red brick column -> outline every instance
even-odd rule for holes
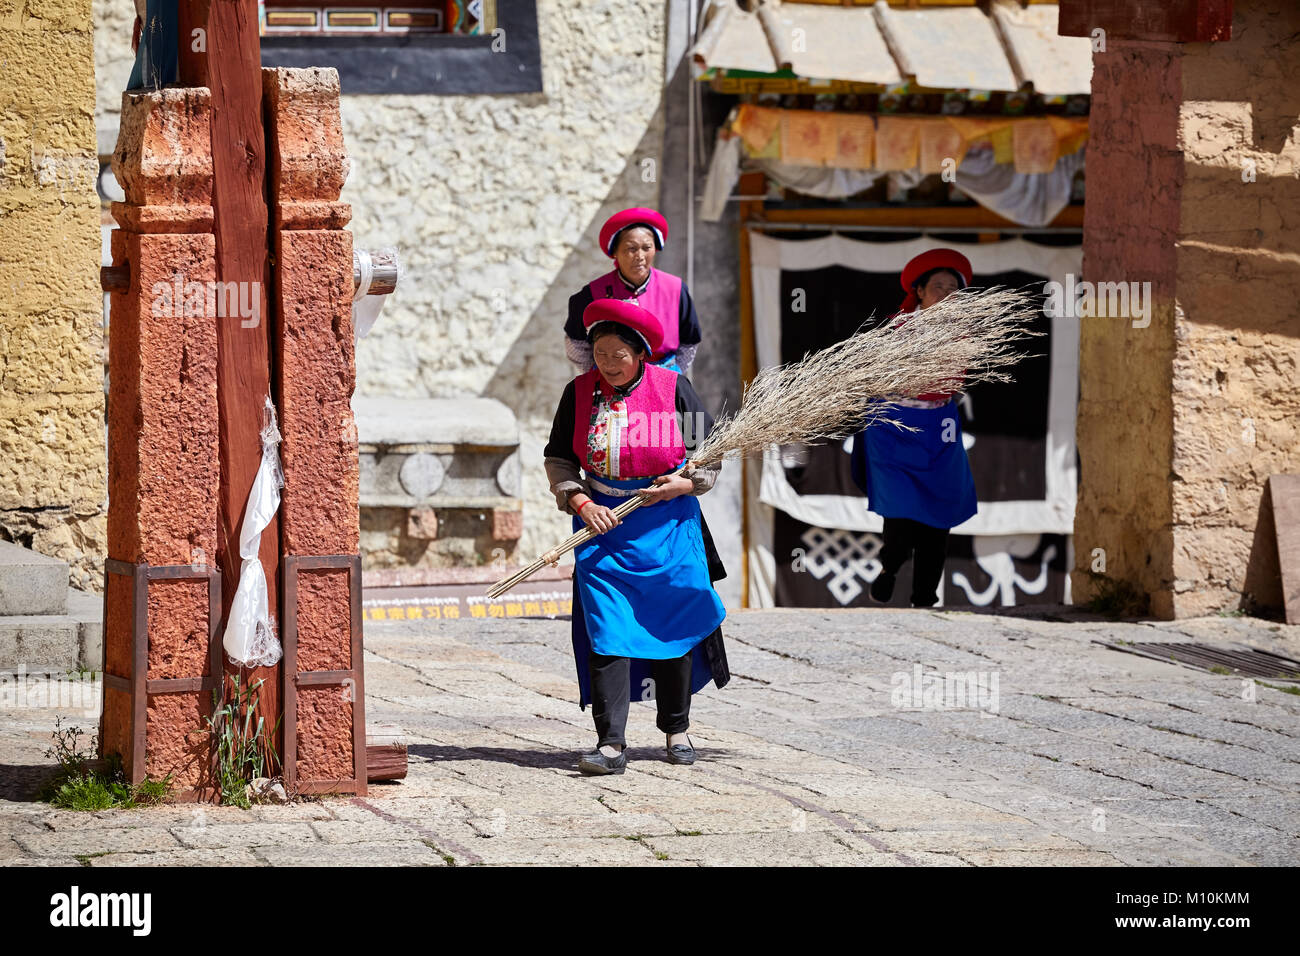
[[[268,69],[263,71],[275,271],[273,292],[279,324],[273,345],[278,372],[282,462],[285,476],[280,515],[284,591],[282,629],[285,638],[286,780],[299,790],[366,791],[359,576],[358,445],[349,402],[356,382],[352,313],[353,271],[349,205],[338,201],[349,168],[341,130],[338,75],[334,69]],[[323,568],[317,558],[335,561]]]
[[[217,345],[214,282],[216,276],[208,90],[199,88],[124,94],[120,132],[112,166],[127,200],[112,207],[120,228],[112,234],[113,265],[129,268],[129,288],[112,293],[109,345],[110,372],[108,456],[109,470],[108,554],[113,571],[106,574],[104,634],[105,677],[100,753],[120,755],[133,783],[171,773],[183,796],[210,796],[210,752],[204,716],[210,713],[215,638],[211,628],[209,580],[203,576],[216,556],[219,471],[216,373]],[[152,579],[140,567],[177,566]],[[146,630],[138,633],[141,598],[147,606]],[[136,663],[146,663],[145,685]]]

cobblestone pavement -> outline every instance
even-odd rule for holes
[[[576,774],[576,758],[595,742],[589,713],[577,709],[567,621],[508,619],[366,624],[367,723],[399,723],[409,735],[410,773],[402,782],[372,785],[369,796],[240,809],[186,805],[87,814],[52,810],[27,795],[51,762],[43,756],[58,710],[23,708],[0,711],[0,865],[359,865],[600,864],[673,866],[745,864],[874,866],[1296,864],[1300,856],[1300,697],[1243,681],[1104,648],[1098,640],[1230,640],[1297,657],[1300,629],[1247,618],[1215,618],[1152,625],[1064,619],[1067,614],[1009,617],[950,611],[774,611],[732,611],[724,626],[734,681],[696,694],[691,735],[701,758],[693,768],[668,765],[650,702],[632,706],[628,773],[595,779]],[[985,692],[963,707],[924,706],[927,679],[912,687],[920,666],[925,674],[974,673]]]

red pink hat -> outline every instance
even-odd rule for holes
[[[667,220],[655,210],[643,207],[633,207],[617,213],[610,217],[602,227],[599,234],[600,249],[609,257],[613,259],[619,237],[623,231],[634,226],[646,227],[653,233],[656,249],[662,251],[668,234]]]
[[[919,299],[913,287],[926,273],[939,268],[951,269],[962,277],[963,287],[969,286],[973,278],[973,271],[969,260],[962,253],[950,248],[937,248],[918,255],[908,262],[901,273],[900,282],[907,295],[899,311],[905,313],[914,311],[919,304]]]
[[[634,332],[642,341],[649,355],[655,355],[662,344],[663,335],[660,323],[654,315],[631,301],[611,298],[595,299],[583,311],[583,323],[590,341],[592,328],[600,323],[609,322],[617,323]]]

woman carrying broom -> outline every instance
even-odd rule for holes
[[[597,366],[567,384],[545,451],[545,466],[559,508],[575,516],[573,536],[488,588],[488,597],[497,598],[572,548],[575,552],[573,643],[583,706],[592,701],[599,748],[581,759],[580,770],[592,774],[621,773],[626,765],[624,732],[629,700],[655,697],[670,762],[691,763],[696,758],[688,737],[690,695],[712,679],[721,688],[729,679],[719,626],[726,614],[710,584],[723,574],[704,534],[696,497],[711,488],[724,458],[758,454],[778,445],[843,439],[869,425],[891,426],[906,409],[891,404],[897,396],[931,393],[962,376],[969,382],[1011,380],[1003,368],[1016,362],[1039,307],[1032,295],[996,288],[977,293],[960,290],[933,304],[925,321],[907,321],[863,331],[787,365],[764,367],[747,386],[740,409],[715,426],[686,378],[649,362],[659,344],[660,325],[638,305],[618,299],[598,299],[583,309],[583,321]],[[686,441],[672,413],[704,423]],[[918,292],[930,298],[928,279]],[[666,441],[661,419],[669,417]],[[646,427],[658,414],[660,427]]]
[[[867,508],[883,517],[882,569],[870,587],[869,596],[878,603],[887,603],[892,597],[898,572],[909,559],[913,561],[910,601],[913,607],[931,607],[937,603],[950,529],[977,514],[976,492],[962,438],[960,418],[952,389],[912,395],[890,395],[889,417],[915,430],[907,431],[879,421],[855,435],[852,454],[852,475],[868,499]],[[943,248],[927,251],[908,262],[899,278],[906,295],[898,315],[919,311],[913,322],[927,322],[926,311],[970,284],[973,274],[969,260],[957,250]]]
[[[630,701],[656,699],[658,728],[666,734],[666,755],[669,763],[692,764],[696,755],[687,733],[691,695],[712,680],[720,688],[729,678],[720,627],[726,613],[711,583],[725,573],[703,530],[697,496],[712,488],[722,463],[674,474],[686,462],[688,451],[712,429],[712,420],[686,377],[651,362],[662,346],[662,325],[654,314],[622,298],[599,298],[584,307],[582,321],[596,366],[566,384],[544,454],[548,478],[559,508],[573,515],[575,532],[585,525],[595,536],[575,549],[573,646],[583,708],[590,703],[598,737],[596,749],[581,758],[578,769],[585,774],[623,773],[627,764],[625,730]],[[620,518],[611,510],[638,494],[647,504]]]

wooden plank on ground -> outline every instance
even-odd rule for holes
[[[1272,475],[1269,480],[1286,618],[1287,624],[1300,624],[1300,475]]]
[[[400,725],[370,725],[366,729],[366,761],[368,782],[402,779],[407,776],[407,741]]]

